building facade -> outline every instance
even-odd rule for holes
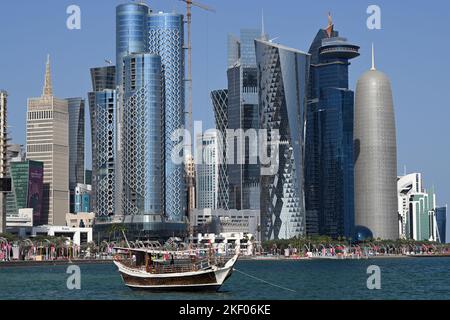
[[[122,4],[116,7],[116,82],[119,87],[122,83],[124,74],[123,69],[123,58],[132,53],[143,53],[148,51],[148,17],[150,10],[148,6],[145,3],[131,2],[130,3]]]
[[[437,240],[441,243],[447,243],[447,214],[447,205],[442,207],[437,207],[435,210],[437,228],[438,238]]]
[[[427,192],[425,189],[424,192],[412,194],[409,203],[409,212],[408,227],[411,238],[417,241],[437,241],[437,229],[435,211],[436,205],[434,191]]]
[[[117,156],[115,140],[116,138],[116,119],[117,113],[116,106],[117,96],[115,90],[106,89],[94,93],[91,108],[91,124],[93,132],[92,138],[93,158],[92,166],[93,170],[93,198],[94,204],[93,208],[98,218],[107,219],[116,213],[116,168]]]
[[[7,101],[8,93],[4,90],[0,90],[0,179],[5,178],[7,173],[7,125]],[[0,193],[0,233],[4,233],[6,230],[6,214],[5,201],[6,193]]]
[[[374,58],[372,54],[372,68],[361,76],[357,83],[355,98],[354,121],[355,209],[355,224],[359,227],[364,227],[370,230],[374,238],[389,239],[394,240],[399,238],[398,226],[397,173],[397,156],[395,118],[390,80],[385,74],[375,69]]]
[[[185,87],[184,83],[185,77],[184,29],[184,17],[180,14],[158,12],[160,13],[150,13],[148,19],[148,52],[160,56],[163,73],[164,101],[163,111],[164,117],[164,145],[165,195],[165,213],[166,219],[170,221],[181,222],[184,220],[187,213],[185,187],[184,165],[176,163],[172,159],[172,154],[180,141],[172,141],[172,134],[180,129],[184,129],[185,125]],[[180,155],[182,159],[185,155]]]
[[[48,58],[47,63],[44,89],[41,97],[28,99],[27,120],[27,159],[44,162],[44,170],[43,203],[39,224],[64,225],[65,221],[65,216],[69,209],[69,117],[68,104],[67,100],[59,99],[53,96],[50,68],[50,59]]]
[[[227,102],[227,129],[234,130],[235,136],[226,136],[228,147],[234,146],[234,150],[227,150],[227,155],[233,155],[233,160],[227,165],[228,183],[229,208],[238,209],[259,209],[260,172],[258,163],[250,163],[251,154],[258,154],[258,145],[248,143],[247,138],[248,130],[258,130],[260,125],[256,58],[254,41],[263,37],[260,29],[241,29],[240,39],[230,35],[228,39],[228,64],[227,75],[228,79]],[[240,153],[237,148],[241,148]]]
[[[409,223],[410,219],[410,199],[413,194],[418,194],[423,192],[422,183],[422,177],[420,173],[413,173],[398,177],[397,182],[398,204],[399,235],[401,239],[411,239],[412,235],[410,233]]]
[[[304,145],[308,78],[310,63],[310,55],[301,51],[263,40],[255,40],[258,75],[261,128],[266,129],[270,141],[278,145],[279,153],[275,172],[271,175],[261,175],[261,219],[262,239],[287,239],[305,235],[304,163]],[[270,147],[269,152],[275,152]]]
[[[310,48],[311,60],[310,81],[308,99],[305,164],[306,226],[308,235],[326,235],[335,238],[341,236],[352,237],[354,226],[354,186],[353,143],[353,122],[354,92],[349,90],[348,69],[350,64],[349,60],[358,56],[359,47],[351,44],[344,38],[339,37],[338,31],[334,31],[330,16],[328,28],[319,30]]]
[[[203,134],[199,134],[196,139],[196,150],[198,150],[199,154],[202,158],[200,162],[197,162],[196,168],[197,196],[197,209],[203,209],[207,208],[214,209],[218,208],[218,190],[219,186],[218,175],[219,171],[218,154],[218,135],[214,132],[206,132]]]
[[[218,171],[218,192],[217,207],[223,209],[229,209],[229,179],[228,175],[227,152],[226,146],[227,144],[228,114],[228,89],[223,89],[221,90],[216,90],[211,92],[211,97],[214,110],[216,130],[220,133],[220,139],[218,139],[218,153],[217,155],[219,164]]]
[[[91,203],[91,197],[92,189],[91,185],[82,184],[78,184],[75,188],[74,207],[74,213],[81,213],[92,212]]]
[[[124,94],[123,135],[122,140],[123,146],[122,167],[121,171],[126,179],[123,179],[123,211],[125,215],[163,215],[164,211],[164,165],[162,151],[163,140],[162,111],[162,76],[161,57],[151,54],[134,54],[124,57]]]
[[[186,181],[191,181],[187,184],[186,188],[187,204],[189,211],[190,211],[196,208],[196,173],[194,159],[192,155],[186,153],[185,158],[185,171]]]
[[[43,189],[44,167],[43,162],[29,160],[18,162],[12,162],[10,165],[10,173],[12,181],[12,192],[7,196],[6,205],[6,211],[8,216],[17,216],[20,209],[33,209],[32,216],[34,225],[38,225],[42,221],[43,197]]]
[[[75,200],[75,189],[77,184],[84,183],[85,163],[85,100],[81,98],[68,98],[69,122],[69,180],[70,202],[70,212],[75,212],[74,202]]]
[[[92,91],[88,93],[90,121],[91,125],[92,169],[90,174],[91,182],[86,184],[92,184],[92,194],[91,203],[93,212],[99,217],[107,218],[115,213],[115,177],[117,156],[116,149],[116,133],[115,131],[117,119],[115,81],[116,71],[116,66],[107,66],[94,68],[90,69],[92,85]],[[86,173],[86,180],[90,175]]]

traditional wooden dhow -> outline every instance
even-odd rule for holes
[[[124,282],[129,287],[135,289],[148,289],[158,291],[204,290],[211,291],[217,291],[231,275],[235,264],[238,258],[238,254],[231,256],[216,257],[211,255],[201,258],[195,252],[189,251],[173,251],[157,250],[145,248],[116,248],[117,254],[114,259],[114,263],[118,268]]]

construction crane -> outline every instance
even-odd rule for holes
[[[216,12],[213,8],[207,6],[190,0],[178,0],[187,4],[186,14],[187,34],[188,34],[187,39],[188,62],[188,77],[186,80],[188,84],[188,89],[187,87],[188,95],[188,127],[192,139],[193,123],[193,113],[192,90],[192,40],[191,35],[192,13],[192,6],[195,6],[204,10],[211,12]],[[192,155],[192,141],[189,141],[188,146],[190,149]]]
[[[192,6],[195,6],[204,10],[211,12],[215,12],[214,9],[202,4],[195,2],[191,0],[178,0],[186,3],[186,10],[187,38],[187,44],[188,58],[188,77],[186,81],[188,85],[187,89],[188,93],[188,129],[191,136],[188,142],[187,147],[189,151],[189,157],[193,157],[192,148],[193,122],[193,105],[192,90],[193,92],[192,83],[192,46],[191,35],[192,13]],[[190,202],[188,199],[188,211],[190,223],[189,234],[193,236],[193,224],[191,212],[192,211]],[[194,187],[194,177],[188,177],[188,188],[189,200],[191,197],[190,193]]]

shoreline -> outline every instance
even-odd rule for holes
[[[282,256],[271,256],[267,257],[255,256],[241,256],[238,261],[305,261],[322,260],[343,261],[379,259],[416,258],[450,258],[450,255],[383,255],[355,258],[348,257],[344,258],[332,257],[329,256],[325,257],[318,256],[314,257],[305,257],[293,258]],[[0,268],[13,267],[45,266],[74,265],[101,264],[113,264],[113,260],[103,259],[87,259],[85,260],[71,260],[37,261],[32,260],[22,261],[14,261],[0,262]]]
[[[71,265],[75,265],[98,264],[113,264],[113,260],[101,260],[87,259],[85,260],[65,260],[43,261],[36,261],[32,260],[24,261],[12,261],[0,262],[0,269],[3,267],[18,267],[41,266],[48,266]]]

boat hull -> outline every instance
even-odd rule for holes
[[[215,267],[205,270],[191,272],[164,274],[152,274],[138,270],[134,270],[125,266],[119,262],[114,262],[118,268],[125,285],[133,289],[141,290],[160,291],[217,291],[231,275],[237,258],[233,258],[222,268]]]

